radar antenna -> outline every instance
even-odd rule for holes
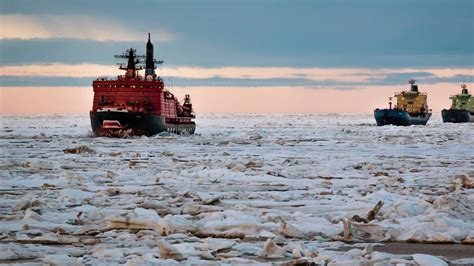
[[[467,87],[467,85],[463,83],[462,85],[461,83],[461,88],[464,89],[468,88]]]
[[[410,91],[414,93],[418,93],[418,87],[419,86],[415,85],[416,81],[415,79],[411,79],[407,82],[410,84]]]
[[[144,69],[143,68],[143,66],[139,65],[143,63],[142,56],[136,54],[136,49],[131,48],[126,50],[127,51],[119,55],[114,55],[115,58],[120,59],[128,59],[127,65],[126,69],[121,62],[119,65],[121,70],[134,70],[132,71]]]

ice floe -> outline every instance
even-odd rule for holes
[[[472,253],[468,252],[474,241],[474,130],[471,124],[443,124],[434,116],[427,126],[395,127],[376,127],[371,115],[328,114],[314,115],[208,114],[199,116],[197,134],[188,137],[165,133],[152,137],[117,139],[91,137],[88,117],[81,115],[37,115],[33,116],[5,115],[0,118],[4,129],[0,133],[0,263],[25,262],[64,265],[124,264],[128,265],[183,264],[252,264],[281,263],[287,265],[310,263],[330,265],[421,265],[472,264]],[[436,249],[431,255],[394,249],[387,252],[378,251],[394,242],[429,244],[452,244],[467,252],[454,256]]]

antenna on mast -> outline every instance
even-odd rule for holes
[[[415,79],[411,79],[407,82],[409,83],[411,88],[410,91],[414,92],[418,92],[418,87],[419,86],[415,85],[416,81]]]
[[[462,85],[461,83],[462,93],[463,94],[468,94],[467,86],[464,82]]]

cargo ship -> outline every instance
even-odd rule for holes
[[[165,86],[163,79],[155,73],[158,65],[164,61],[154,59],[154,48],[149,34],[146,46],[146,55],[137,55],[136,50],[131,48],[121,55],[116,55],[115,58],[128,60],[126,64],[119,64],[119,69],[126,73],[113,78],[99,77],[92,84],[94,93],[92,109],[90,113],[91,127],[96,136],[117,137],[143,135],[150,136],[165,131],[177,134],[191,134],[195,132],[196,125],[193,120],[195,116],[190,96],[186,94],[182,105],[178,100]],[[145,69],[144,76],[140,75],[139,71]]]
[[[389,105],[389,109],[375,109],[374,112],[375,119],[378,126],[389,125],[405,126],[414,125],[426,125],[432,114],[427,105],[427,94],[419,92],[415,80],[409,80],[410,87],[410,91],[405,91],[395,94],[397,101],[396,105],[392,108],[392,97],[390,97]]]
[[[443,109],[441,113],[442,115],[443,122],[460,123],[474,122],[474,99],[471,94],[469,94],[466,83],[461,85],[462,90],[461,93],[450,97],[452,104],[450,109]]]

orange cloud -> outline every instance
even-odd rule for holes
[[[218,77],[223,78],[248,79],[264,79],[285,78],[306,79],[316,81],[364,82],[378,80],[382,80],[391,74],[396,74],[426,72],[431,73],[433,76],[445,78],[453,77],[457,75],[474,75],[473,68],[384,68],[380,69],[372,68],[308,68],[286,67],[219,67],[215,68],[193,67],[185,67],[166,67],[159,74],[163,76],[169,76],[183,78],[198,79],[202,79]],[[80,64],[74,65],[57,63],[55,64],[11,66],[4,66],[0,67],[0,75],[7,76],[74,77],[78,78],[83,77],[94,77],[107,75],[111,76],[115,76],[122,73],[115,66],[111,65],[87,64]]]

